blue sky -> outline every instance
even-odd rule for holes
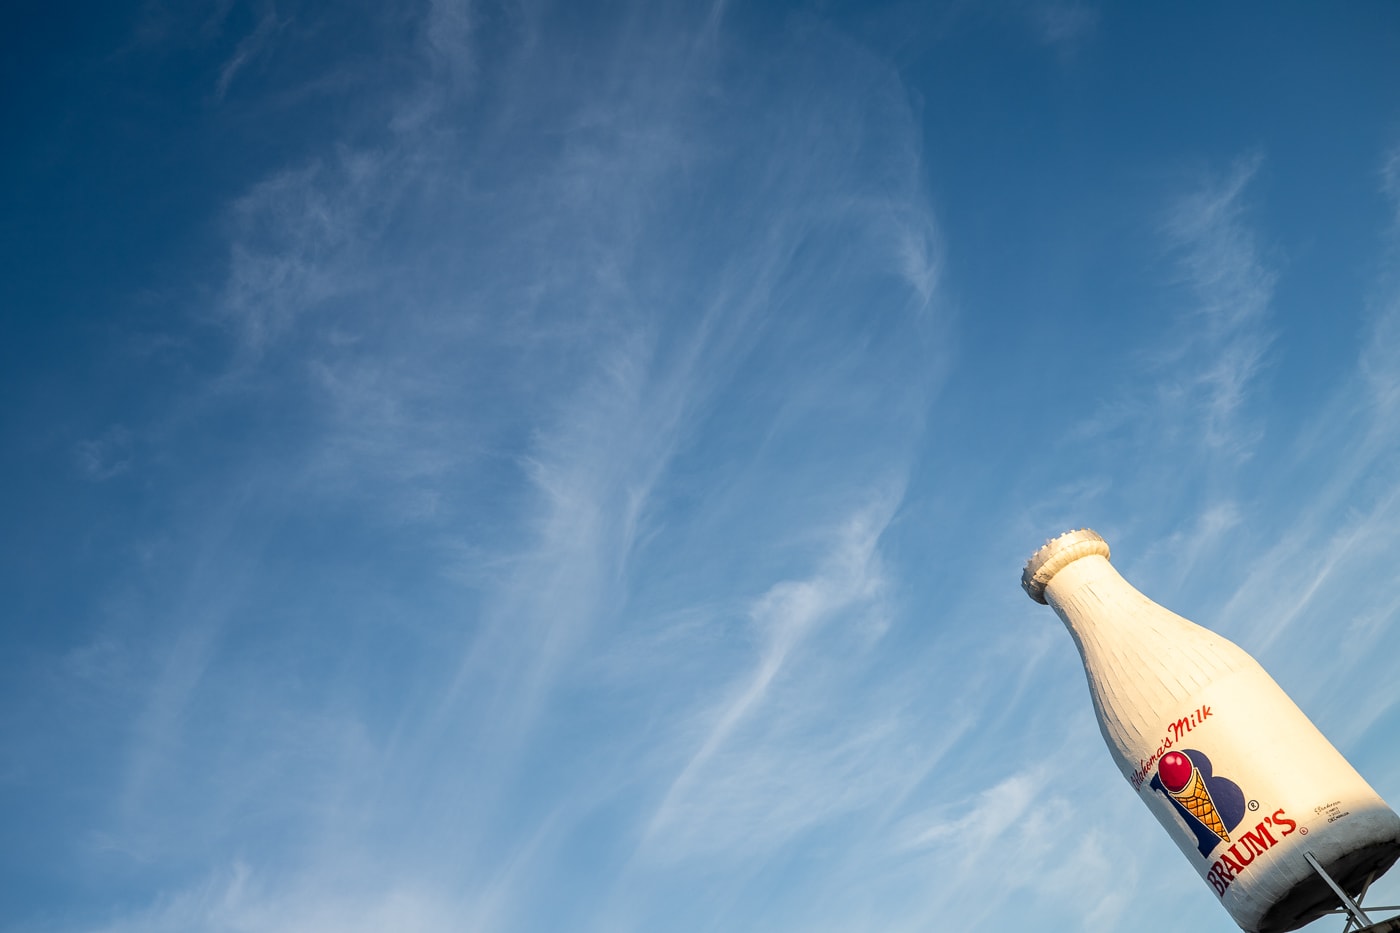
[[[1097,734],[1077,654],[1058,620],[1018,589],[1020,565],[1047,536],[1087,524],[1106,535],[1121,570],[1151,597],[1234,639],[1256,655],[1383,795],[1400,804],[1400,626],[1400,61],[1400,7],[1388,3],[1193,5],[1166,14],[1124,4],[345,2],[144,1],[19,12],[4,37],[0,496],[7,516],[0,563],[1,929],[20,931],[809,931],[1233,929],[1227,916],[1115,770]]]

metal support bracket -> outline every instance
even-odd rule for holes
[[[1373,925],[1363,910],[1323,868],[1319,862],[1310,851],[1304,851],[1304,857],[1311,866],[1340,899],[1351,922],[1356,924],[1359,929],[1364,929]]]
[[[1304,851],[1304,857],[1309,864],[1339,898],[1343,906],[1337,913],[1345,913],[1349,919],[1342,933],[1400,933],[1400,918],[1394,918],[1373,923],[1358,901],[1364,897],[1374,876],[1367,878],[1358,899],[1354,899],[1326,872],[1311,851]],[[1391,910],[1396,908],[1381,907],[1374,908],[1380,910]]]

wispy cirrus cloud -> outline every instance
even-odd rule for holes
[[[282,171],[258,183],[236,201],[229,213],[232,230],[229,273],[218,310],[234,326],[247,346],[256,352],[285,337],[293,327],[337,298],[345,298],[366,287],[364,249],[375,241],[373,209],[390,201],[392,187],[382,153],[342,152],[304,167]]]
[[[1344,643],[1356,649],[1341,652],[1336,677],[1361,659],[1358,651],[1375,650],[1385,636],[1375,622],[1377,613],[1390,618],[1389,595],[1363,583],[1400,543],[1395,531],[1400,502],[1400,478],[1390,464],[1400,431],[1393,413],[1399,369],[1394,361],[1400,348],[1400,294],[1397,255],[1393,242],[1371,298],[1370,320],[1358,354],[1354,376],[1340,384],[1317,415],[1303,424],[1281,468],[1307,476],[1321,467],[1321,482],[1309,482],[1287,522],[1287,533],[1273,542],[1227,603],[1223,615],[1240,625],[1251,643],[1264,650],[1285,642],[1297,621],[1339,604],[1368,622],[1351,631]],[[1393,182],[1394,154],[1382,162],[1380,193],[1388,198],[1396,219],[1390,235],[1400,228],[1400,200]],[[1280,574],[1279,567],[1295,568],[1291,573]]]
[[[1245,190],[1263,161],[1258,155],[1238,162],[1225,179],[1202,188],[1181,200],[1173,209],[1166,230],[1179,259],[1182,281],[1196,301],[1179,323],[1178,343],[1164,354],[1163,371],[1173,373],[1159,384],[1163,403],[1182,406],[1197,423],[1208,448],[1247,455],[1251,430],[1237,419],[1251,386],[1264,363],[1269,342],[1267,317],[1277,275],[1264,264],[1254,233],[1243,222]]]
[[[227,94],[230,87],[240,72],[266,50],[278,31],[286,24],[278,18],[275,6],[270,4],[262,12],[254,29],[238,43],[233,53],[220,69],[215,88],[216,99],[222,100]]]
[[[1088,415],[1075,417],[1057,444],[1066,464],[1074,464],[1075,475],[1056,485],[1052,500],[1069,525],[1094,520],[1125,543],[1138,528],[1172,529],[1137,566],[1151,567],[1152,578],[1184,581],[1194,562],[1214,553],[1247,512],[1241,482],[1267,438],[1270,352],[1275,327],[1273,303],[1278,274],[1252,217],[1249,191],[1264,161],[1258,154],[1238,158],[1228,169],[1168,195],[1168,207],[1152,234],[1169,271],[1137,301],[1154,314],[1132,311],[1142,322],[1135,345],[1114,366],[1098,374]],[[1116,529],[1108,524],[1112,516],[1124,524]]]
[[[1031,14],[1041,42],[1047,45],[1071,49],[1087,40],[1096,29],[1099,17],[1097,10],[1087,4],[1078,2],[1058,2],[1047,4],[1036,4]]]
[[[115,424],[105,430],[99,436],[77,443],[75,452],[78,467],[85,477],[95,481],[107,480],[125,473],[132,467],[135,439],[130,430],[120,424]]]
[[[1176,275],[1170,284],[1181,289],[1185,301],[1174,302],[1169,316],[1155,325],[1158,333],[1151,349],[1142,349],[1139,382],[1077,426],[1073,436],[1083,439],[1126,430],[1138,446],[1159,449],[1166,445],[1193,456],[1221,456],[1227,464],[1247,457],[1258,438],[1259,427],[1242,417],[1267,359],[1269,309],[1277,276],[1261,253],[1254,230],[1247,224],[1246,192],[1263,159],[1255,156],[1239,160],[1224,177],[1209,180],[1173,201],[1162,229],[1168,256],[1175,260]]]
[[[816,576],[776,584],[754,602],[747,613],[756,635],[758,656],[753,664],[698,721],[697,741],[648,820],[643,841],[645,852],[670,860],[692,851],[717,852],[734,848],[741,838],[749,855],[787,840],[811,823],[823,821],[866,799],[850,800],[862,790],[856,765],[881,738],[879,729],[864,728],[840,740],[818,723],[837,724],[816,711],[829,703],[830,687],[792,672],[806,644],[826,625],[851,623],[851,615],[877,612],[883,581],[877,550],[879,538],[899,501],[898,495],[883,495],[880,502],[852,516],[834,535],[831,548]]]
[[[480,925],[481,918],[468,900],[414,887],[411,883],[357,891],[326,900],[319,893],[272,886],[240,861],[188,888],[165,896],[149,907],[110,924],[94,927],[92,933],[171,933],[194,930],[263,931],[270,933],[342,931],[414,930],[429,933],[461,929],[464,922],[476,929],[488,930],[494,927]]]
[[[227,210],[228,272],[209,316],[227,338],[227,365],[180,408],[167,437],[217,415],[247,432],[231,464],[240,495],[212,498],[195,487],[184,549],[232,568],[204,614],[162,623],[182,631],[145,687],[121,813],[100,821],[104,851],[177,857],[167,820],[140,825],[161,794],[213,758],[221,770],[165,804],[208,852],[209,880],[175,890],[112,928],[218,925],[258,931],[378,918],[433,929],[448,914],[479,929],[557,927],[551,906],[532,900],[601,809],[618,809],[647,841],[639,861],[648,872],[709,853],[756,825],[768,853],[815,825],[863,807],[908,777],[866,762],[899,740],[896,721],[842,716],[839,740],[828,735],[834,685],[870,674],[838,653],[879,643],[883,579],[877,545],[901,498],[885,487],[909,460],[939,378],[941,237],[923,187],[918,126],[896,73],[857,45],[812,23],[731,74],[722,16],[707,40],[665,18],[631,24],[627,39],[642,57],[560,56],[548,28],[506,51],[480,44],[469,7],[435,4],[418,32],[421,82],[403,91],[383,132],[330,145],[253,183]],[[758,659],[720,650],[702,675],[674,653],[734,622],[727,608],[741,605]],[[614,692],[653,675],[639,644],[697,689],[615,709]],[[299,844],[265,849],[229,872],[253,801]],[[562,736],[596,729],[600,709],[610,713],[598,745],[644,765],[624,779]],[[321,564],[325,533],[376,542],[374,561]],[[634,854],[603,848],[595,861],[605,886]],[[832,461],[836,429],[862,437],[859,455]],[[300,553],[298,579],[271,585],[285,550]],[[317,805],[298,805],[279,777],[315,791]],[[655,722],[667,722],[684,740],[653,748]],[[658,634],[652,626],[690,618],[706,625]],[[331,643],[315,634],[328,615],[338,620]],[[644,898],[619,905],[646,914],[659,908]],[[397,863],[386,875],[367,851]],[[212,585],[194,575],[192,599]],[[669,593],[652,581],[688,581]],[[318,691],[302,691],[315,666]]]
[[[1321,323],[1309,295],[1342,295],[1373,264],[1353,175],[1360,136],[1333,132],[1329,146],[1297,146],[1299,109],[1200,89],[1247,86],[1266,58],[1328,63],[1326,80],[1296,68],[1269,87],[1341,119],[1377,111],[1368,89],[1394,66],[1372,41],[1349,42],[1347,56],[1294,54],[1340,32],[1281,16],[1265,36],[1199,12],[1164,30],[1152,17],[1085,3],[748,5],[632,0],[595,9],[554,2],[145,3],[136,43],[99,63],[100,30],[57,31],[28,47],[13,245],[21,334],[18,402],[1,466],[20,521],[4,563],[3,716],[9,846],[0,910],[18,928],[85,929],[602,931],[1011,929],[1185,928],[1219,922],[1218,907],[1103,754],[1071,639],[1015,586],[1020,563],[1045,535],[1087,523],[1107,534],[1130,581],[1253,649],[1377,785],[1400,780],[1400,759],[1385,740],[1400,711],[1380,663],[1399,649],[1392,575],[1399,523],[1395,287],[1381,271],[1366,315],[1335,300]],[[1268,155],[1228,160],[1242,126]],[[1382,197],[1396,198],[1399,155],[1383,158]],[[1204,152],[1214,168],[1186,177],[1172,170]]]
[[[891,929],[916,931],[939,923],[940,918],[955,917],[971,928],[995,928],[1006,914],[1003,898],[1013,896],[1030,905],[1045,921],[1073,929],[1091,930],[1116,925],[1132,901],[1138,882],[1129,846],[1108,828],[1131,814],[1131,797],[1114,795],[1116,776],[1077,727],[1065,735],[1032,742],[1038,753],[1032,766],[994,772],[983,788],[967,795],[930,793],[893,828],[894,847],[882,857],[887,870],[924,879],[918,901],[882,920]]]

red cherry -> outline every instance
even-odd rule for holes
[[[1195,769],[1193,764],[1187,756],[1178,752],[1169,752],[1160,759],[1158,766],[1158,773],[1162,783],[1169,792],[1177,793],[1184,789],[1189,782]]]

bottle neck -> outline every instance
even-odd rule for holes
[[[1175,717],[1194,694],[1220,678],[1245,666],[1258,667],[1250,657],[1228,640],[1151,601],[1125,580],[1105,557],[1095,554],[1075,560],[1058,571],[1045,587],[1046,599],[1068,628],[1080,652],[1100,724],[1111,748],[1122,755],[1121,766],[1133,764],[1128,750],[1144,736],[1156,736],[1164,720]]]
[[[1073,632],[1080,626],[1100,622],[1103,610],[1110,607],[1121,608],[1125,604],[1146,604],[1161,612],[1176,615],[1151,602],[1122,577],[1108,559],[1098,554],[1091,554],[1074,561],[1059,570],[1046,585],[1044,593],[1047,602]],[[1112,619],[1113,624],[1121,625],[1127,620],[1115,614]]]

